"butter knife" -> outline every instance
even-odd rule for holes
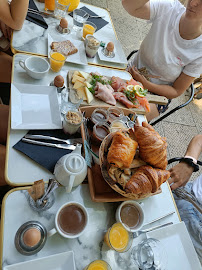
[[[53,147],[62,149],[75,150],[76,146],[74,145],[58,144],[49,143],[38,141],[33,140],[24,138],[22,138],[22,141],[28,143],[38,145],[50,147]]]
[[[55,18],[57,17],[53,14],[48,13],[40,11],[36,11],[36,10],[29,9],[28,12],[29,13],[42,16],[43,17],[50,17]]]
[[[42,140],[50,140],[63,142],[67,144],[72,144],[74,145],[78,143],[82,143],[82,138],[65,139],[62,139],[55,137],[44,135],[43,135],[27,134],[23,137],[27,139]]]

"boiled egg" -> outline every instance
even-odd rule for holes
[[[62,87],[64,84],[64,79],[61,75],[57,75],[54,79],[54,85],[57,87]]]
[[[61,18],[60,22],[60,26],[63,28],[68,28],[68,22],[65,18]]]
[[[109,42],[107,45],[106,49],[110,52],[113,52],[114,48],[114,43],[113,42]]]
[[[31,228],[27,230],[26,230],[23,236],[23,240],[25,245],[31,247],[32,247],[38,244],[41,238],[41,232],[36,228]]]

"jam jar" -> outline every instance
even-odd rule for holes
[[[107,123],[103,124],[100,124],[98,123],[93,126],[93,130],[92,137],[91,136],[92,142],[93,142],[97,145],[100,145],[105,137],[110,133],[109,126]]]
[[[122,120],[122,119],[124,115],[124,113],[122,109],[117,107],[109,107],[107,111],[108,113],[108,118],[109,116],[108,121],[110,125],[114,120]]]
[[[107,110],[105,110],[101,108],[96,108],[98,109],[95,109],[92,113],[90,120],[88,124],[88,127],[92,130],[94,125],[98,123],[101,125],[105,123],[107,123],[108,119],[108,114]]]

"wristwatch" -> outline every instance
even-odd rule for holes
[[[181,158],[180,162],[184,162],[188,164],[190,166],[194,168],[193,172],[197,172],[199,169],[199,165],[194,162],[194,158],[190,157],[186,157],[186,156],[183,158]]]

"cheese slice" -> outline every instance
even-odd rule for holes
[[[82,97],[83,100],[87,100],[86,92],[85,91],[85,87],[81,87],[76,90],[77,92],[77,94],[80,100]]]
[[[89,91],[87,87],[85,87],[85,92],[88,104],[92,102],[94,98],[93,94]]]
[[[72,83],[74,84],[77,80],[81,82],[85,82],[85,78],[82,77],[77,75],[74,75],[72,78]]]
[[[92,86],[89,82],[85,81],[84,83],[87,88],[91,88]]]
[[[81,82],[77,80],[76,81],[73,87],[73,88],[77,90],[77,89],[81,87],[85,87],[85,86],[84,82]]]
[[[88,73],[81,71],[77,71],[79,72],[79,76],[80,76],[86,79],[86,81],[89,76],[89,73]]]
[[[76,75],[79,76],[79,72],[78,71],[74,71],[73,76],[72,77]]]

